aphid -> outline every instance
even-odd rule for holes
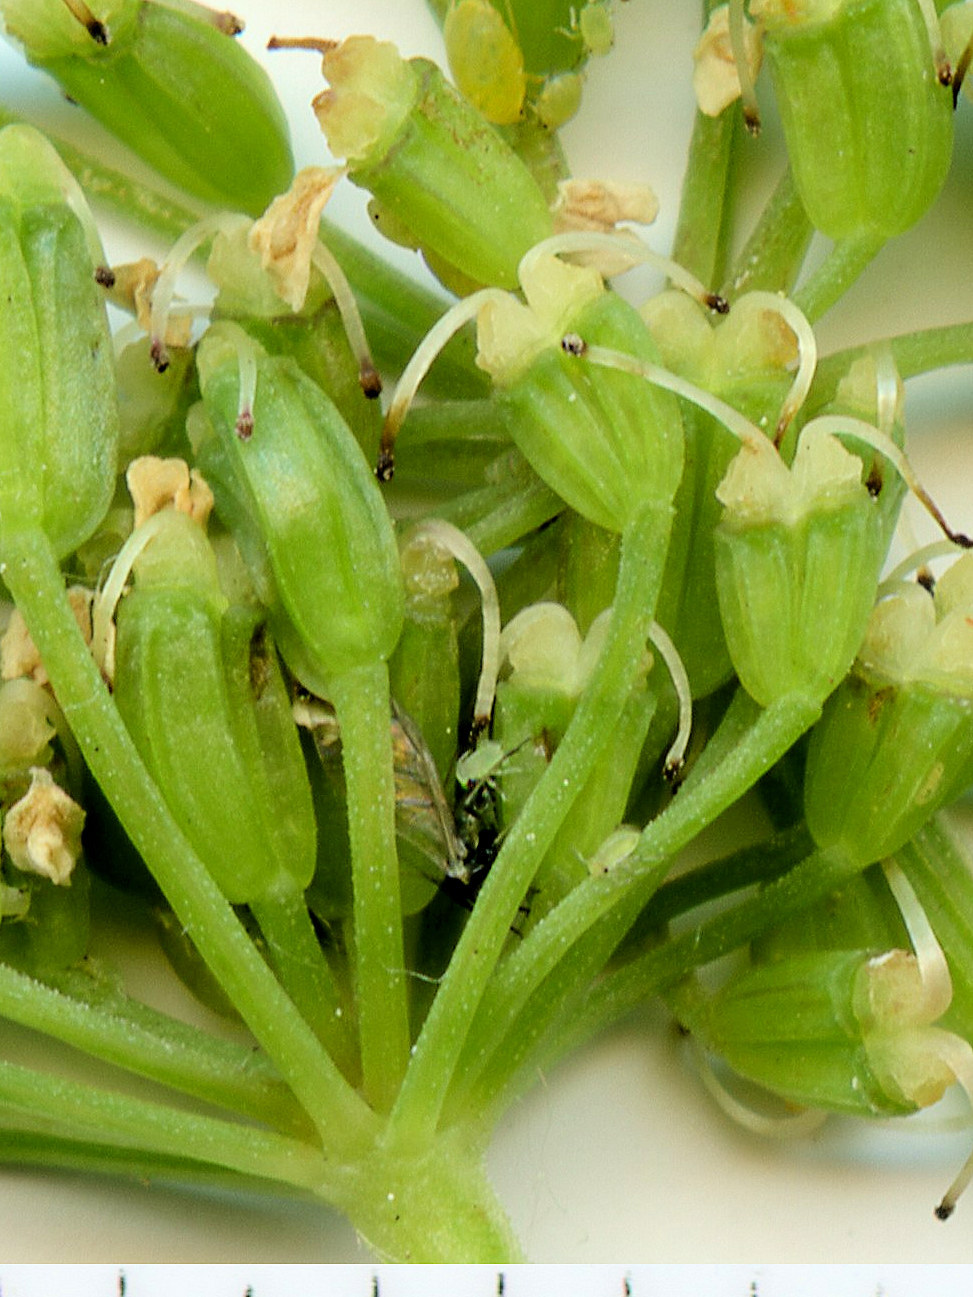
[[[455,777],[459,791],[454,812],[457,831],[465,849],[470,877],[482,881],[498,852],[502,835],[496,777],[509,754],[496,742],[488,740],[461,756],[457,762]]]
[[[393,703],[393,740],[397,828],[401,836],[422,852],[433,865],[450,895],[465,905],[472,904],[498,853],[503,835],[497,779],[503,765],[513,754],[489,739],[460,756],[455,770],[456,796],[452,811],[426,743],[412,720]]]
[[[585,4],[578,15],[578,29],[587,52],[595,56],[604,56],[610,51],[614,42],[614,32],[610,12],[604,4],[591,2]]]
[[[397,833],[420,852],[435,868],[437,877],[453,878],[465,884],[470,880],[466,846],[450,808],[432,756],[421,733],[408,716],[393,703],[392,733]]]
[[[464,775],[454,812],[449,802],[432,755],[419,728],[393,700],[391,723],[395,796],[396,834],[417,850],[432,868],[431,878],[438,883],[453,881],[465,890],[475,875],[484,875],[498,850],[500,833],[496,791],[492,773]],[[340,732],[331,705],[302,691],[295,701],[295,716],[299,724],[312,731],[320,761],[340,779]]]
[[[523,55],[513,34],[501,15],[487,0],[460,0],[447,11],[443,31],[447,54],[455,83],[463,95],[481,111],[488,121],[498,124],[513,124],[521,119],[526,88]]]

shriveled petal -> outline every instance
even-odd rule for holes
[[[0,641],[0,679],[11,680],[23,676],[31,677],[39,686],[49,684],[49,678],[38,651],[29,633],[21,613],[15,609],[11,616],[6,630]],[[73,586],[67,592],[70,606],[86,643],[91,643],[91,613],[92,591],[80,586]]]
[[[295,312],[301,308],[307,295],[313,254],[317,240],[321,215],[336,185],[344,173],[342,168],[307,167],[297,174],[289,190],[274,200],[263,216],[254,223],[248,239],[250,249],[260,255],[262,268],[270,274],[276,290]]]
[[[68,885],[81,851],[81,836],[86,812],[56,783],[44,767],[33,767],[31,771],[31,785],[27,793],[8,810],[3,825],[3,843],[15,866],[25,872],[34,873],[47,878],[58,885]]]
[[[110,301],[134,315],[141,330],[151,336],[152,332],[152,295],[162,270],[151,258],[142,258],[137,261],[112,267],[112,282],[107,294]],[[167,348],[182,348],[190,346],[192,321],[189,315],[170,311],[166,318],[165,336],[161,340]]]
[[[588,230],[607,233],[613,231],[616,225],[622,222],[649,224],[655,220],[659,209],[658,198],[648,185],[595,180],[570,179],[559,183],[557,200],[553,210],[556,230]]]
[[[134,528],[138,528],[150,517],[168,506],[188,515],[204,529],[214,504],[213,492],[197,469],[190,469],[183,459],[142,456],[132,461],[126,473],[126,482],[135,507]]]
[[[694,62],[693,85],[700,111],[707,116],[716,117],[741,95],[740,79],[734,58],[729,35],[729,6],[724,4],[715,9],[693,53]],[[755,80],[761,64],[761,46],[754,24],[746,22],[744,43],[751,76]]]

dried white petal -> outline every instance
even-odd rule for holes
[[[261,218],[252,225],[248,240],[250,249],[259,254],[263,269],[268,272],[280,297],[296,312],[303,306],[308,291],[312,259],[318,240],[318,233],[322,212],[344,171],[340,168],[308,167],[297,173],[289,190],[275,199]]]
[[[191,470],[185,461],[179,458],[161,458],[153,456],[142,456],[132,461],[126,472],[126,482],[135,507],[133,530],[137,529],[150,517],[168,507],[172,507],[188,516],[204,529],[214,505],[213,492],[197,469]]]
[[[15,609],[12,613],[5,632],[0,640],[0,679],[11,680],[23,676],[31,677],[39,686],[49,684],[49,678],[40,656],[19,610]],[[80,586],[68,588],[67,594],[72,611],[87,645],[91,643],[91,615],[92,591]]]
[[[733,55],[729,32],[729,6],[725,4],[715,9],[693,53],[694,62],[693,85],[700,111],[707,116],[716,117],[741,95],[740,77]],[[758,75],[761,61],[761,46],[754,23],[746,22],[744,43],[752,81]]]
[[[33,767],[30,772],[32,781],[27,793],[9,809],[3,823],[3,844],[17,869],[45,877],[57,885],[68,885],[81,851],[80,840],[86,813],[53,779],[44,767]]]
[[[658,214],[659,202],[653,190],[648,185],[595,180],[569,179],[559,183],[557,199],[553,209],[556,231],[583,230],[609,233],[621,222],[651,224]]]

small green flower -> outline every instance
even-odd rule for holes
[[[724,506],[723,518],[715,533],[716,579],[725,636],[740,680],[755,699],[765,706],[788,693],[806,691],[822,699],[842,680],[863,638],[887,544],[875,502],[862,482],[862,462],[830,435],[802,438],[790,469],[775,454],[756,455],[746,446],[733,461],[716,494]]]
[[[518,272],[525,302],[513,294],[487,289],[464,300],[438,322],[405,370],[387,415],[377,473],[383,480],[392,475],[392,445],[415,392],[439,348],[468,319],[477,318],[479,364],[493,379],[509,433],[536,473],[574,509],[595,524],[620,533],[646,505],[670,503],[682,473],[682,433],[677,402],[669,395],[630,376],[580,365],[572,348],[574,338],[624,350],[632,361],[658,362],[658,350],[637,311],[607,287],[597,269],[562,262],[559,253],[591,250],[627,268],[644,260],[662,260],[649,250],[613,236],[579,232],[561,234],[537,246],[523,258]]]
[[[751,964],[714,993],[705,992],[696,980],[683,985],[671,996],[678,1016],[705,1048],[719,1055],[736,1072],[796,1105],[868,1117],[909,1113],[936,1103],[951,1084],[958,1081],[969,1094],[973,1079],[973,1052],[968,1042],[936,1025],[953,998],[950,971],[930,924],[901,868],[890,862],[885,867],[886,878],[906,926],[913,950],[824,949],[787,954],[779,947],[774,962]],[[971,1175],[971,1157],[944,1197],[935,1214],[945,1219]]]
[[[858,859],[878,860],[897,850],[936,810],[965,787],[973,771],[973,554],[960,558],[939,581],[933,594],[917,583],[899,585],[881,597],[872,612],[854,669],[830,701],[810,740],[805,787],[805,807],[809,828],[822,847],[839,842]]]

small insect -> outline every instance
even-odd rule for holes
[[[459,792],[455,805],[454,816],[458,834],[464,846],[471,876],[485,875],[497,854],[502,836],[500,809],[496,780],[504,763],[513,754],[504,751],[500,744],[492,740],[485,740],[458,758],[455,777]]]
[[[499,745],[488,741],[461,757],[457,769],[457,798],[451,807],[430,750],[414,721],[393,700],[391,721],[396,831],[430,865],[432,881],[449,884],[452,895],[459,897],[469,888],[468,901],[475,899],[477,878],[482,881],[496,855],[501,838],[499,807],[495,779],[504,755]],[[325,702],[301,691],[293,704],[296,722],[311,731],[320,760],[340,780],[340,731],[333,709]]]
[[[397,833],[420,852],[434,867],[438,875],[468,883],[470,879],[467,843],[459,830],[459,822],[451,810],[433,758],[420,731],[408,715],[392,702],[392,735]]]

